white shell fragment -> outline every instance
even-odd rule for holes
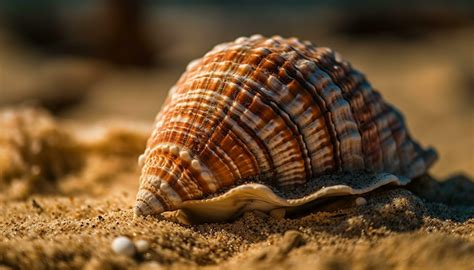
[[[261,210],[280,218],[288,210],[316,200],[332,196],[363,194],[385,184],[404,185],[412,179],[426,173],[438,156],[434,149],[421,147],[410,135],[402,115],[397,109],[385,101],[367,80],[365,76],[332,50],[293,38],[285,39],[279,36],[268,38],[254,34],[249,38],[243,37],[231,42],[218,45],[201,58],[193,61],[171,90],[156,120],[154,129],[147,143],[140,181],[140,186],[134,211],[136,215],[155,215],[165,211],[180,210],[203,221],[226,220],[249,210]]]
[[[130,257],[134,255],[136,251],[135,247],[133,243],[128,237],[124,236],[119,236],[114,239],[111,246],[113,251],[117,254],[119,255],[123,255],[128,256]]]
[[[367,200],[363,197],[357,197],[355,201],[356,205],[358,206],[362,206],[367,204]]]

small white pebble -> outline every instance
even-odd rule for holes
[[[132,241],[127,237],[123,236],[119,236],[114,239],[112,243],[112,249],[116,254],[120,255],[133,256],[135,253],[135,247]]]
[[[142,253],[146,252],[149,248],[149,242],[145,240],[139,240],[135,242],[135,245],[138,252]]]
[[[358,206],[362,206],[367,204],[367,200],[363,197],[357,197],[355,201],[356,205]]]

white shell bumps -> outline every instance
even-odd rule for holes
[[[402,185],[425,173],[437,157],[434,149],[423,149],[410,137],[401,114],[381,98],[362,74],[328,48],[315,46],[295,38],[285,39],[278,36],[270,38],[255,35],[248,38],[242,37],[232,42],[218,45],[202,58],[191,62],[170,93],[156,120],[154,130],[147,143],[146,151],[140,158],[142,172],[135,210],[135,215],[149,215],[179,209],[202,220],[225,220],[251,208],[265,211],[294,208],[323,197],[350,194],[361,194],[390,183]]]

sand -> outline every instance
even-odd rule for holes
[[[156,40],[162,42],[162,67],[146,70],[121,69],[95,59],[44,54],[0,32],[0,269],[247,269],[474,269],[474,100],[473,96],[474,68],[474,27],[430,32],[415,40],[377,37],[347,37],[334,31],[331,21],[320,24],[314,10],[294,11],[282,20],[258,12],[258,21],[240,11],[222,17],[221,10],[160,11],[149,27],[164,29],[154,34]],[[387,100],[403,112],[412,135],[425,146],[432,146],[438,150],[440,158],[430,171],[433,176],[425,176],[404,187],[382,188],[363,196],[368,204],[357,206],[355,197],[338,198],[283,219],[253,211],[226,223],[183,225],[172,218],[160,217],[133,218],[132,209],[138,185],[139,170],[136,159],[142,153],[154,118],[169,89],[178,78],[189,61],[198,57],[220,42],[255,33],[295,36],[335,49],[362,71]],[[117,255],[111,249],[112,240],[121,234],[136,240],[148,240],[150,250],[132,257]],[[47,106],[57,118],[42,109],[18,106],[26,101]]]
[[[15,107],[0,111],[0,131],[0,148],[2,152],[0,163],[0,266],[6,269],[73,269],[77,268],[94,269],[223,269],[269,269],[421,269],[474,269],[474,181],[466,175],[456,175],[443,180],[425,176],[402,188],[386,187],[362,196],[368,201],[365,205],[356,205],[354,197],[337,198],[302,213],[285,218],[275,218],[261,212],[249,212],[231,222],[194,225],[186,225],[165,217],[133,217],[132,208],[138,184],[139,171],[136,159],[142,151],[148,132],[149,123],[121,122],[86,124],[57,120],[41,109]],[[125,235],[135,241],[143,239],[150,243],[149,251],[130,257],[115,254],[110,247],[114,237]]]

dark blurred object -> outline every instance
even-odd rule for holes
[[[419,196],[431,202],[437,202],[452,206],[457,205],[474,206],[474,188],[474,179],[470,179],[467,175],[461,174],[453,175],[441,181],[436,180],[429,175],[425,175],[416,179],[406,186],[407,188]]]
[[[97,20],[95,25],[91,25],[90,31],[91,37],[91,54],[96,53],[98,57],[104,58],[121,65],[129,65],[150,66],[155,64],[153,48],[150,40],[145,33],[142,19],[143,17],[143,1],[133,0],[101,0],[100,11],[93,20]]]
[[[35,85],[26,88],[31,91],[23,91],[23,98],[20,102],[26,104],[34,105],[45,108],[53,114],[58,115],[65,112],[82,103],[86,99],[90,88],[94,86],[106,73],[106,68],[99,64],[91,61],[82,61],[79,59],[69,59],[64,58],[54,61],[46,61],[38,68],[36,80],[34,75],[29,77]]]
[[[467,68],[463,70],[462,69],[463,81],[465,87],[461,88],[464,89],[464,90],[461,96],[462,101],[467,105],[466,107],[472,110],[474,110],[474,68]],[[466,67],[470,67],[468,66],[466,65]]]
[[[20,38],[24,41],[38,47],[45,49],[51,49],[55,48],[62,38],[60,23],[60,19],[58,7],[54,1],[48,0],[39,2],[35,1],[20,1],[17,3],[2,6],[3,12],[0,14],[3,20],[1,21],[11,33]]]
[[[135,0],[113,0],[87,1],[80,3],[55,1],[50,0],[39,3],[35,1],[22,1],[23,4],[13,4],[12,7],[7,7],[4,17],[5,22],[14,35],[31,45],[49,53],[58,54],[72,54],[103,59],[119,65],[150,66],[155,65],[155,48],[144,27],[143,1]]]
[[[474,22],[474,12],[471,10],[463,10],[451,8],[432,8],[422,7],[424,8],[400,9],[395,8],[385,9],[368,9],[355,12],[352,10],[348,10],[342,14],[338,24],[335,30],[340,34],[364,38],[370,37],[379,38],[382,36],[393,37],[409,40],[414,40],[422,38],[436,31],[448,30],[470,25]]]
[[[3,59],[0,62],[0,70],[8,70],[8,74],[0,72],[0,107],[9,104],[32,104],[47,108],[51,112],[55,114],[60,114],[66,112],[75,106],[83,102],[86,98],[91,88],[107,74],[108,67],[99,61],[92,61],[89,59],[61,57],[56,59],[45,58],[43,57],[38,59],[24,58],[13,60]]]

